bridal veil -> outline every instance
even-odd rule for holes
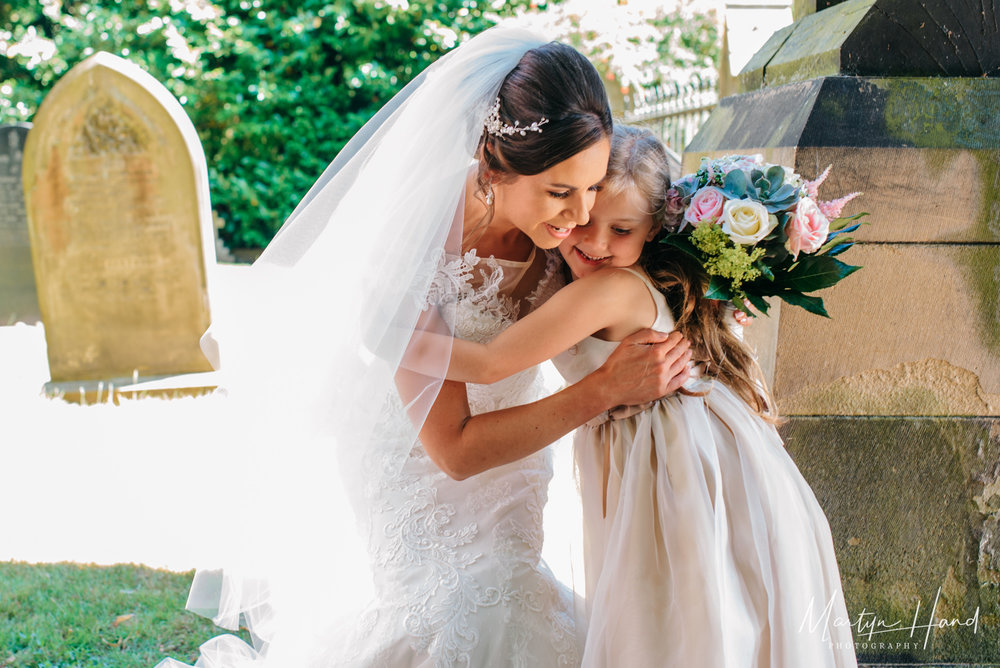
[[[372,436],[387,397],[395,391],[394,376],[416,329],[446,330],[447,322],[428,322],[427,292],[443,252],[460,252],[464,186],[483,127],[504,78],[526,52],[545,41],[520,29],[498,27],[484,32],[441,58],[401,91],[352,139],[311,189],[251,270],[237,297],[219,305],[202,345],[218,366],[229,395],[226,431],[244,454],[218,474],[220,489],[239,481],[217,524],[219,544],[230,552],[223,569],[197,572],[187,606],[231,630],[246,625],[254,639],[255,651],[226,635],[204,647],[200,666],[228,665],[265,658],[270,665],[307,665],[309,643],[325,637],[351,607],[364,604],[364,582],[370,580],[363,541],[356,538],[353,515],[362,512],[357,460],[368,448],[382,448],[386,467],[404,463],[413,442],[374,442]],[[447,367],[449,351],[437,345],[435,359],[419,366],[439,370],[421,378],[406,407],[417,428],[432,404]]]

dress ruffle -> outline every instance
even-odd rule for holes
[[[590,622],[583,666],[644,665],[718,667],[778,667],[843,668],[857,666],[828,522],[812,491],[785,450],[775,429],[752,413],[741,399],[719,382],[702,381],[712,389],[704,398],[679,395],[662,399],[641,412],[580,429],[576,434],[575,451],[584,504],[587,601]],[[606,447],[610,448],[607,476],[607,516],[601,516]]]

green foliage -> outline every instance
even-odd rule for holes
[[[713,16],[706,14],[689,14],[678,10],[661,16],[651,23],[660,30],[663,36],[656,48],[663,64],[673,68],[689,70],[700,68],[706,70],[716,68],[718,59],[720,38],[718,32],[718,25]]]
[[[106,567],[71,564],[32,564],[0,562],[0,665],[16,668],[54,668],[62,666],[134,668],[148,668],[168,656],[189,663],[197,659],[199,646],[210,638],[224,632],[207,620],[184,610],[184,602],[194,573],[179,574],[126,565]],[[244,632],[241,637],[250,640]]]
[[[0,0],[0,122],[30,121],[47,91],[73,66],[99,49],[124,56],[150,72],[180,100],[199,133],[208,163],[213,207],[225,222],[221,237],[232,247],[256,247],[265,245],[300,199],[344,144],[386,100],[445,51],[495,22],[494,7],[506,14],[528,5],[530,0],[488,3],[477,0],[333,0],[131,0],[123,2]],[[43,49],[41,56],[33,55],[31,45]]]
[[[761,247],[756,247],[749,250],[744,245],[733,243],[719,225],[705,223],[696,226],[690,234],[691,243],[699,251],[705,272],[712,278],[709,289],[705,296],[710,299],[730,300],[739,293],[742,284],[760,277],[762,273],[756,263],[763,257],[765,250]]]

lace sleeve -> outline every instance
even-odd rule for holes
[[[529,312],[533,311],[542,305],[567,283],[564,273],[564,263],[558,249],[546,250],[546,265],[544,274],[538,285],[526,299],[530,306]]]

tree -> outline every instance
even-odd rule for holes
[[[31,119],[48,89],[71,67],[99,49],[124,56],[150,72],[180,100],[199,133],[208,163],[213,206],[225,223],[220,235],[233,247],[258,247],[266,244],[303,195],[344,144],[385,101],[444,52],[494,23],[498,16],[491,5],[473,0],[318,1],[248,0],[142,0],[109,2],[22,0],[0,4],[0,35],[0,122]],[[506,13],[528,3],[500,3]]]
[[[213,208],[225,222],[220,234],[229,247],[264,247],[321,172],[354,133],[401,87],[446,51],[496,22],[503,14],[545,14],[546,0],[210,0],[0,0],[0,59],[0,122],[30,121],[48,90],[73,66],[99,49],[124,56],[147,70],[179,99],[198,131],[208,163]],[[593,59],[607,79],[631,84],[639,76],[708,66],[716,56],[713,21],[684,10],[692,0],[680,0],[675,11],[638,12],[621,0],[601,0],[617,31],[612,39],[596,31],[610,23],[585,10],[579,0],[567,0],[557,5],[553,21],[537,20],[550,34],[563,36]],[[666,66],[652,66],[657,58],[669,60]]]

